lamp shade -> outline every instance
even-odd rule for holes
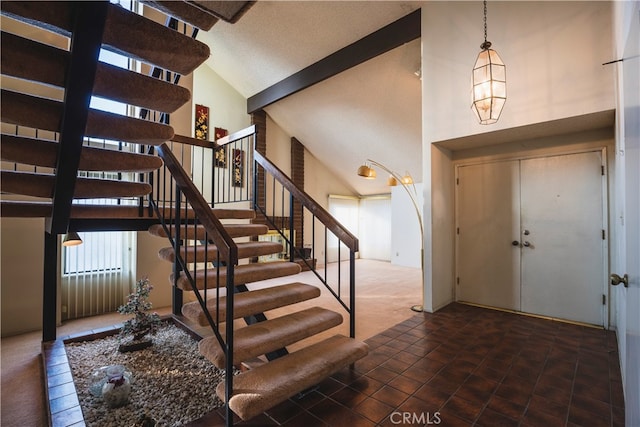
[[[70,246],[75,246],[79,245],[83,243],[82,239],[79,236],[77,232],[68,232],[65,236],[65,237],[63,241],[63,246],[69,247]]]
[[[491,42],[485,42],[481,47],[483,50],[479,53],[472,72],[472,109],[476,115],[480,124],[491,124],[497,122],[506,101],[506,68],[503,62],[495,50],[489,48]]]
[[[365,164],[359,167],[357,173],[358,175],[367,179],[375,179],[376,177],[376,171],[372,168]]]

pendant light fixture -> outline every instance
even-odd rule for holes
[[[62,244],[66,247],[75,246],[82,244],[83,242],[77,232],[73,231],[71,231],[66,234]]]
[[[506,68],[503,62],[495,50],[491,49],[491,42],[487,41],[487,0],[484,0],[484,43],[479,47],[482,49],[477,58],[472,73],[472,104],[471,108],[478,118],[480,124],[492,124],[497,122],[506,101]]]

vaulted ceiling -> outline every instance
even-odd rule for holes
[[[409,171],[419,182],[422,176],[421,119],[421,82],[416,73],[420,68],[421,48],[420,39],[416,39],[266,107],[265,111],[286,132],[300,140],[310,152],[355,192],[363,195],[389,192],[382,171],[377,180],[365,180],[356,176],[355,171],[369,157],[402,174]],[[420,7],[420,2],[380,1],[261,1],[255,3],[236,24],[219,22],[208,32],[199,34],[199,39],[210,45],[213,54],[206,64],[247,99],[293,74],[412,12]]]

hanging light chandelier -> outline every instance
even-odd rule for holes
[[[487,41],[487,0],[484,0],[484,43],[479,47],[482,49],[477,58],[472,73],[472,104],[471,108],[478,118],[480,124],[491,124],[497,122],[506,101],[506,68],[503,62],[495,50],[491,49],[491,42]]]

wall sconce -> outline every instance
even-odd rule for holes
[[[495,50],[491,49],[491,42],[487,41],[487,1],[484,0],[484,43],[479,47],[482,49],[477,58],[472,73],[472,109],[478,119],[480,124],[491,124],[497,122],[506,101],[506,68],[503,62]]]
[[[77,232],[73,231],[66,234],[62,244],[66,247],[75,246],[82,244],[83,242]]]
[[[374,165],[389,173],[389,177],[387,181],[387,186],[394,186],[401,185],[407,193],[415,209],[420,228],[421,254],[422,288],[422,304],[412,306],[411,309],[417,312],[422,312],[424,308],[423,306],[424,302],[424,236],[422,216],[417,200],[417,193],[412,176],[407,172],[403,177],[391,170],[382,164],[367,158],[366,163],[359,167],[357,171],[358,175],[366,179],[374,179],[376,176],[376,171],[370,165]]]

